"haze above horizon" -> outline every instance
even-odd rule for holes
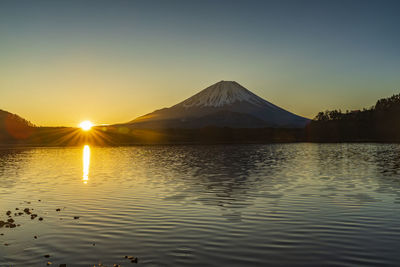
[[[157,109],[172,106],[220,80],[234,80],[264,99],[301,116],[312,118],[320,111],[328,109],[358,109],[373,105],[377,99],[399,93],[400,54],[399,49],[400,3],[395,1],[186,1],[41,1],[0,1],[0,73],[0,108],[19,115],[38,125],[49,126],[74,126],[85,119],[97,123],[113,123],[126,122]]]

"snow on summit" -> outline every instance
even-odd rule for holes
[[[229,105],[238,102],[247,102],[251,103],[255,105],[271,104],[254,94],[236,82],[234,81],[221,81],[208,87],[197,94],[178,104],[177,106],[190,107],[221,107],[225,105]]]
[[[279,107],[256,95],[236,82],[232,81],[220,81],[208,87],[189,98],[171,107],[160,109],[140,117],[128,123],[131,127],[152,129],[157,128],[200,128],[209,126],[220,127],[245,128],[284,127],[304,127],[309,120],[292,113]]]

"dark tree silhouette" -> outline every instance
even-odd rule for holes
[[[336,110],[319,112],[311,123],[306,127],[307,137],[307,141],[330,142],[339,142],[366,141],[389,142],[400,142],[400,94],[381,99],[376,102],[375,106],[361,110],[347,111],[343,114],[341,110]]]

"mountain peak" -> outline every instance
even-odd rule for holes
[[[217,89],[222,89],[220,88],[229,89],[243,89],[248,90],[235,81],[226,81],[222,80],[218,82],[208,87],[208,88]]]
[[[210,126],[224,127],[245,128],[282,127],[304,127],[308,119],[298,116],[279,107],[256,95],[235,81],[219,81],[187,99],[171,107],[158,110],[140,117],[130,122],[130,126],[141,128],[200,128]]]
[[[235,81],[228,81],[222,80],[220,81],[213,85],[219,84],[223,84],[228,85],[239,84]]]
[[[242,86],[238,83],[234,81],[225,81],[221,81],[216,83],[199,92],[199,93],[193,96],[178,104],[177,106],[190,107],[221,107],[226,105],[230,105],[236,102],[249,102],[253,104],[258,105],[265,104],[266,101],[251,92]]]

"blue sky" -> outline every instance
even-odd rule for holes
[[[319,111],[332,108],[357,109],[373,105],[377,99],[399,93],[400,74],[400,53],[398,47],[400,43],[400,1],[160,1],[0,1],[0,108],[20,115],[39,125],[75,125],[86,118],[98,123],[124,122],[159,108],[170,106],[221,80],[234,80],[265,99],[302,116],[313,117]]]

